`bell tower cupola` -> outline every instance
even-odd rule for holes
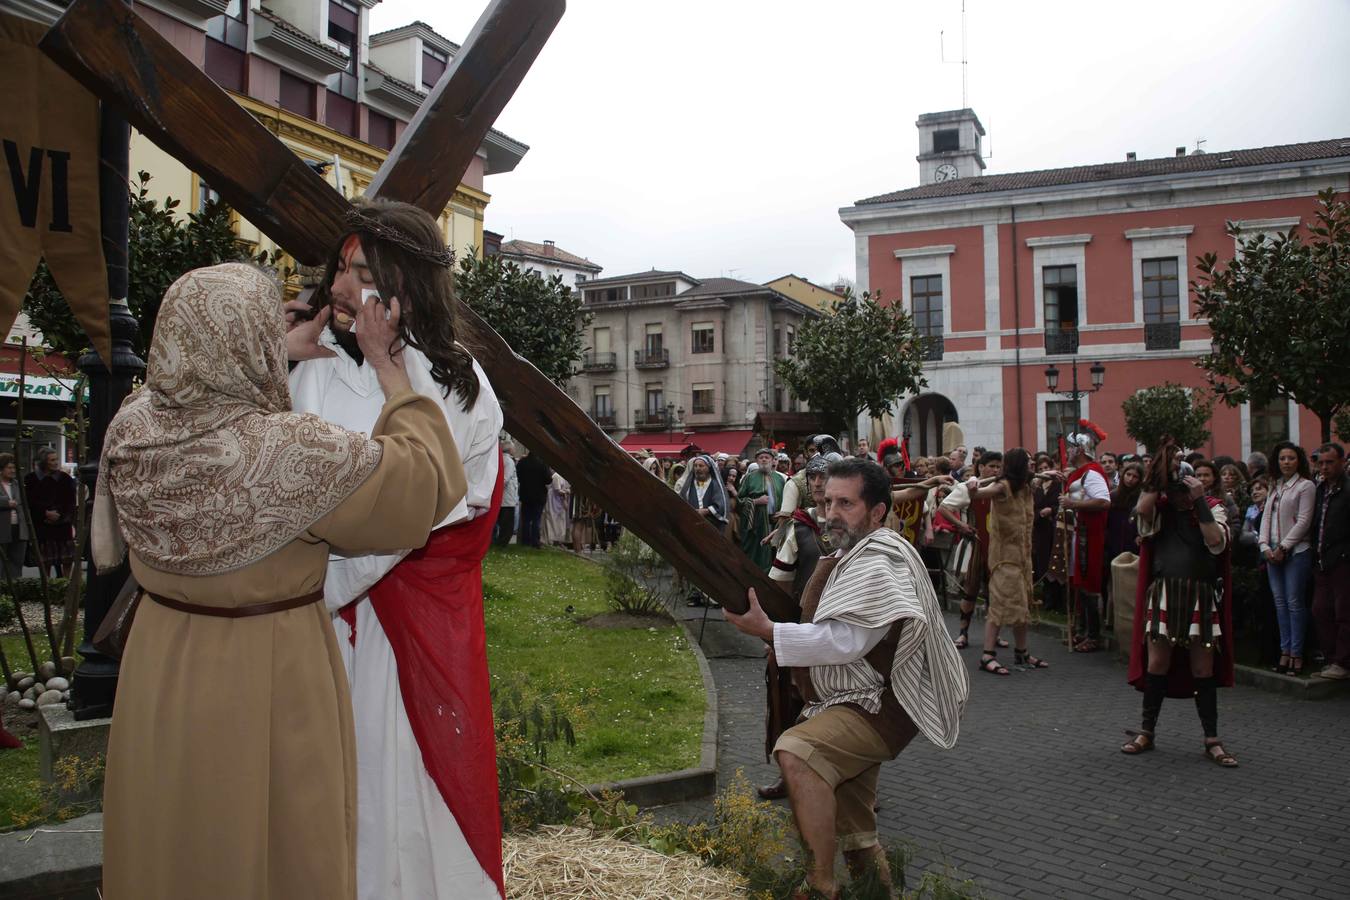
[[[916,124],[919,135],[919,153],[916,158],[920,165],[920,183],[924,185],[953,180],[982,176],[985,165],[982,155],[982,141],[985,131],[974,111],[967,108],[919,115]]]

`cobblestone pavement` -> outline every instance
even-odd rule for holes
[[[1302,701],[1242,686],[1220,691],[1220,734],[1242,765],[1227,771],[1201,758],[1202,731],[1192,701],[1168,700],[1162,709],[1156,751],[1134,758],[1119,753],[1124,728],[1138,727],[1141,696],[1124,682],[1124,665],[1106,654],[1074,655],[1048,637],[1032,634],[1031,649],[1051,662],[1051,668],[1001,678],[977,671],[978,649],[962,653],[971,671],[972,694],[956,749],[943,752],[920,738],[881,771],[879,826],[884,839],[905,840],[917,849],[910,877],[949,866],[960,876],[973,878],[989,898],[1350,898],[1350,694],[1323,701]],[[763,644],[739,635],[713,610],[702,642],[720,691],[719,779],[724,782],[740,767],[754,783],[767,783],[778,771],[763,760]],[[707,813],[707,803],[668,808],[666,815],[687,818]],[[683,610],[697,636],[702,609]]]

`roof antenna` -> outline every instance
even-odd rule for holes
[[[961,11],[961,58],[959,62],[962,74],[962,109],[968,108],[968,66],[966,16],[965,0],[962,0]],[[956,60],[950,61],[945,59],[945,52],[944,31],[940,30],[940,62],[944,64],[957,64]]]

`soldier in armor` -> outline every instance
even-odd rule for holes
[[[1131,756],[1153,750],[1156,723],[1165,697],[1193,697],[1204,732],[1204,755],[1221,767],[1236,767],[1239,761],[1224,748],[1217,731],[1217,687],[1233,685],[1229,535],[1223,503],[1206,495],[1201,481],[1181,471],[1169,442],[1155,455],[1137,506],[1141,550],[1129,679],[1143,694],[1142,726],[1120,750]]]

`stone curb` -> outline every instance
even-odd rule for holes
[[[92,813],[60,824],[44,825],[37,829],[28,828],[0,835],[0,895],[9,900],[98,900],[102,871],[102,813]]]
[[[710,796],[716,791],[717,777],[719,716],[717,688],[709,664],[688,623],[683,620],[677,620],[698,663],[705,691],[705,713],[699,763],[699,767],[587,786],[593,794],[605,790],[620,792],[628,802],[642,808],[671,804]]]
[[[1350,696],[1350,680],[1338,681],[1320,678],[1314,675],[1299,677],[1278,674],[1258,667],[1235,665],[1235,683],[1301,700],[1324,700],[1339,696]]]

